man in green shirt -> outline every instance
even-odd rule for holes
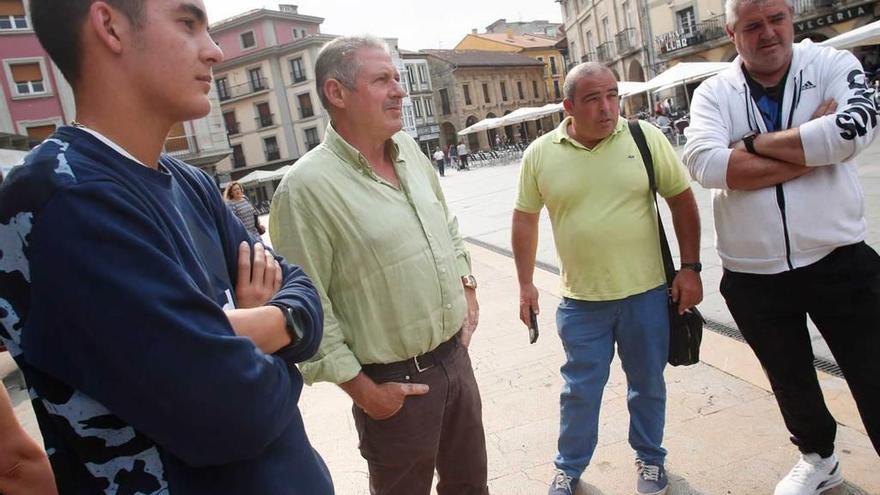
[[[561,269],[563,300],[557,311],[557,324],[567,360],[560,370],[565,381],[561,396],[561,422],[555,475],[549,495],[573,495],[573,485],[589,463],[596,446],[601,399],[616,345],[627,377],[630,418],[629,442],[636,452],[638,494],[665,494],[668,484],[663,465],[666,453],[662,446],[666,393],[663,372],[667,359],[669,340],[667,296],[655,211],[646,170],[625,119],[620,118],[617,82],[608,68],[595,62],[577,65],[566,77],[564,107],[569,115],[558,128],[535,141],[524,153],[517,204],[513,214],[512,243],[520,287],[520,319],[528,325],[531,311],[539,312],[537,291],[532,281],[538,237],[539,212],[546,205],[550,216]],[[658,192],[665,198],[671,210],[683,264],[670,289],[682,312],[702,300],[699,257],[699,216],[685,170],[663,134],[653,126],[640,124],[653,157]]]
[[[401,103],[406,94],[383,41],[370,37],[349,37],[333,40],[320,51],[315,70],[320,99],[332,118],[321,144],[300,159],[282,181],[271,204],[270,234],[277,251],[303,267],[314,281],[325,310],[324,338],[316,357],[300,366],[306,382],[327,381],[339,384],[354,400],[353,414],[360,439],[360,449],[369,466],[371,494],[429,495],[435,467],[439,476],[438,493],[452,495],[487,494],[486,453],[480,399],[467,349],[478,320],[476,285],[454,215],[449,212],[435,172],[417,144],[401,128]]]

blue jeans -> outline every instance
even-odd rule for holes
[[[667,304],[667,290],[665,285],[621,300],[594,302],[564,298],[557,311],[557,326],[567,359],[561,370],[564,383],[561,394],[561,419],[556,466],[574,478],[578,479],[589,463],[597,445],[599,414],[603,391],[607,381],[616,343],[628,384],[627,404],[630,415],[629,442],[639,459],[650,465],[663,465],[667,451],[661,446],[665,422],[666,389],[663,374],[667,359],[669,340]]]

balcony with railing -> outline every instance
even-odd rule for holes
[[[725,28],[726,16],[722,14],[698,23],[692,27],[662,34],[656,37],[656,41],[660,55],[665,54],[697,45],[720,38],[724,38],[726,34]]]
[[[793,0],[794,12],[794,17],[796,18],[806,15],[813,15],[818,10],[834,6],[835,0]],[[837,3],[854,3],[852,2],[840,1],[838,0]]]
[[[255,120],[258,128],[263,128],[271,126],[274,124],[274,114],[262,114],[255,117]]]
[[[583,62],[590,62],[597,61],[597,57],[596,52],[592,51],[586,53],[581,57],[580,61]]]
[[[609,62],[613,60],[616,56],[615,45],[613,41],[606,41],[598,46],[597,51],[599,61],[604,62]]]
[[[227,122],[225,123],[227,131],[227,136],[232,136],[241,133],[240,127],[240,123],[237,121],[234,122]]]
[[[627,28],[617,34],[616,37],[617,50],[620,55],[625,55],[642,47],[638,43],[638,34],[636,28]]]
[[[221,102],[246,96],[268,90],[268,79],[261,76],[260,78],[252,79],[246,83],[227,87],[226,86],[218,87],[218,96]]]
[[[198,142],[195,136],[191,135],[182,135],[169,137],[165,141],[163,148],[163,153],[179,159],[193,155],[199,152]]]

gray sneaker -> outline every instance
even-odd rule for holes
[[[560,469],[557,468],[554,473],[554,478],[551,482],[548,495],[573,495],[574,491],[572,484],[573,478]]]
[[[637,493],[640,495],[662,495],[667,492],[668,484],[668,480],[663,466],[645,464],[642,460],[636,460],[637,474]]]

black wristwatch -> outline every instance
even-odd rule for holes
[[[702,270],[702,264],[699,262],[695,262],[693,263],[682,263],[681,266],[681,270],[686,269],[691,270],[699,274]]]
[[[296,326],[293,312],[293,308],[285,304],[278,302],[269,302],[267,305],[275,306],[281,310],[284,316],[286,330],[291,340],[291,345],[295,345],[303,339],[303,333],[301,329]]]
[[[742,140],[747,151],[753,154],[758,154],[756,150],[754,145],[754,141],[759,133],[758,131],[752,131],[744,136],[743,136]]]

